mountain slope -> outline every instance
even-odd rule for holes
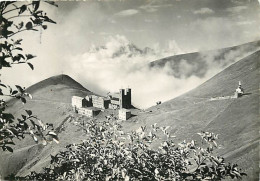
[[[199,136],[195,134],[201,130],[210,131],[220,135],[219,143],[220,145],[219,154],[224,156],[227,161],[231,161],[239,164],[248,175],[245,180],[257,180],[258,176],[258,165],[259,157],[258,153],[259,127],[259,97],[258,93],[259,89],[259,76],[260,50],[235,63],[200,86],[181,96],[156,106],[150,108],[145,112],[138,110],[133,110],[135,115],[128,121],[122,123],[125,130],[128,131],[139,128],[143,124],[149,126],[157,122],[159,126],[171,126],[170,133],[176,136],[176,142],[189,139],[200,140]],[[35,144],[30,137],[17,143],[14,147],[14,153],[1,153],[0,158],[0,175],[7,175],[11,173],[16,173],[19,175],[25,175],[33,171],[41,171],[42,167],[47,166],[51,156],[64,148],[67,144],[80,142],[85,139],[85,135],[74,125],[70,118],[72,116],[81,117],[74,114],[70,103],[71,95],[82,95],[93,94],[69,77],[63,76],[52,77],[29,88],[28,91],[33,94],[34,99],[27,102],[24,106],[19,102],[13,100],[9,110],[17,116],[24,112],[25,109],[31,109],[33,113],[45,122],[53,123],[56,130],[59,130],[59,134],[60,144],[51,144],[44,147],[40,144]],[[247,94],[239,99],[229,99],[210,101],[211,97],[225,96],[232,95],[240,80]],[[110,113],[105,112],[98,115],[97,119],[105,119],[105,115]]]
[[[25,110],[32,110],[33,114],[35,115],[44,122],[53,124],[55,129],[60,128],[64,123],[64,122],[69,120],[69,115],[74,113],[71,107],[71,97],[74,95],[81,96],[85,96],[93,93],[86,89],[80,84],[67,75],[60,75],[51,77],[29,87],[26,91],[32,94],[33,98],[31,101],[28,97],[26,105],[24,105],[18,100],[14,99],[10,100],[7,104],[8,105],[7,112],[13,113],[15,117],[21,117],[21,114],[25,114]],[[23,140],[19,141],[15,140],[16,144],[13,147],[15,151],[12,153],[1,153],[0,158],[0,175],[5,176],[11,173],[17,173],[20,169],[24,168],[25,170],[35,165],[39,160],[44,159],[45,156],[49,157],[51,153],[59,150],[68,144],[72,142],[73,136],[80,138],[81,133],[74,133],[72,137],[69,133],[76,132],[76,128],[71,125],[70,130],[71,132],[65,133],[60,134],[59,136],[62,141],[59,145],[52,144],[45,147],[40,144],[36,144],[29,136]]]
[[[178,55],[168,57],[151,62],[149,65],[150,69],[162,70],[166,71],[166,73],[175,77],[176,78],[187,78],[191,76],[194,76],[202,78],[206,75],[210,67],[217,68],[220,70],[222,70],[233,63],[250,54],[260,49],[260,41],[256,41],[247,43],[241,45],[214,50],[204,51]]]
[[[152,112],[148,115],[143,113],[138,119],[143,125],[150,125],[156,122],[161,126],[171,126],[171,134],[175,135],[179,141],[193,138],[198,140],[200,138],[195,134],[202,130],[206,131],[210,131],[220,135],[219,142],[221,146],[218,153],[222,155],[228,160],[237,163],[246,171],[248,175],[247,180],[257,180],[259,171],[258,166],[259,157],[258,153],[259,147],[259,113],[259,77],[260,51],[257,51],[232,65],[200,86],[189,92],[181,96],[157,106],[147,109]],[[236,99],[227,99],[211,101],[210,97],[227,96],[232,95],[238,85],[238,81],[241,81],[246,93],[243,97]],[[126,126],[131,126],[130,123]]]

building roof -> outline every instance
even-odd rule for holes
[[[85,109],[94,111],[98,111],[101,110],[95,107],[82,107],[78,109]]]
[[[83,100],[85,98],[77,96],[72,96],[72,100],[73,99]]]
[[[123,108],[118,110],[121,112],[126,112],[124,113],[128,112],[132,112],[128,109]]]
[[[113,98],[118,98],[119,100],[120,96],[120,93],[118,92],[114,93],[112,95]]]
[[[119,101],[119,98],[115,97],[112,97],[111,100]]]
[[[110,100],[110,98],[102,96],[98,96],[94,95],[93,94],[92,99],[104,99],[102,100],[106,101]]]

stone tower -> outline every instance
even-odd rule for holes
[[[120,89],[119,94],[119,99],[120,109],[124,108],[125,103],[123,102],[125,102],[124,99],[124,89]]]
[[[129,88],[127,88],[126,91],[125,99],[126,105],[125,104],[126,108],[131,108],[131,89]]]

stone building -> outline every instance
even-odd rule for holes
[[[119,119],[122,120],[128,120],[131,116],[131,111],[127,109],[123,108],[124,109],[119,109]]]
[[[118,105],[120,105],[119,98],[115,97],[112,97],[110,98],[111,102],[109,104],[109,108],[112,109],[117,109],[121,106]]]
[[[89,117],[93,117],[97,114],[95,113],[98,111],[93,108],[103,109],[109,109],[107,108],[114,109],[122,109],[120,114],[123,120],[127,120],[131,115],[131,114],[132,113],[125,109],[127,109],[131,108],[131,90],[132,89],[129,88],[125,89],[120,89],[120,91],[112,96],[105,97],[93,95],[87,95],[85,98],[77,96],[73,96],[72,99],[72,105],[75,111],[79,113],[80,114],[85,115]],[[85,109],[85,108],[89,108],[90,109]]]
[[[72,106],[76,108],[84,107],[87,106],[87,100],[85,98],[77,96],[73,96],[72,99]]]
[[[131,89],[129,88],[125,89],[120,89],[118,93],[115,93],[113,96],[112,94],[110,105],[109,103],[109,108],[113,109],[118,108],[124,108],[128,109],[131,108]]]
[[[92,99],[92,95],[89,95],[85,97],[85,98],[87,102],[86,108],[87,107],[92,107],[93,105]]]
[[[88,117],[92,118],[98,115],[100,111],[99,109],[92,107],[85,108],[81,107],[82,108],[78,108],[78,113],[82,115],[84,115]]]
[[[107,109],[109,107],[110,99],[105,97],[102,97],[94,95],[92,97],[93,108],[94,107],[102,109]]]

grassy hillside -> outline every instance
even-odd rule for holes
[[[86,89],[80,84],[68,76],[66,75],[57,75],[59,76],[54,76],[40,82],[28,88],[27,91],[32,94],[33,98],[31,101],[28,97],[26,105],[24,105],[18,100],[15,99],[11,100],[7,103],[8,107],[7,111],[13,113],[15,117],[19,117],[24,114],[26,109],[32,110],[33,114],[46,123],[50,123],[54,124],[54,128],[57,128],[64,124],[65,121],[69,121],[69,115],[73,114],[71,106],[71,99],[72,95],[83,96],[93,93]],[[17,173],[20,169],[24,168],[25,170],[33,166],[40,160],[45,160],[45,156],[49,157],[51,152],[53,153],[68,144],[75,141],[73,138],[81,139],[80,138],[81,133],[76,132],[76,128],[72,125],[69,129],[69,133],[65,132],[58,134],[61,140],[61,144],[57,145],[53,144],[46,147],[44,147],[40,144],[37,144],[29,137],[21,141],[16,141],[17,144],[14,147],[14,151],[15,150],[13,154],[7,153],[1,153],[0,158],[0,175],[7,175],[11,173]],[[73,131],[73,135],[69,134]]]
[[[259,172],[258,168],[259,158],[259,121],[259,75],[260,51],[258,51],[232,65],[203,84],[195,89],[181,96],[157,106],[151,107],[148,114],[141,114],[138,118],[140,124],[149,125],[156,123],[162,126],[171,126],[171,133],[177,137],[176,141],[193,138],[198,140],[196,133],[202,130],[206,131],[210,131],[220,135],[219,141],[220,145],[219,154],[223,155],[227,160],[238,163],[248,174],[247,180],[258,180]],[[231,99],[210,101],[210,97],[227,96],[233,94],[238,84],[240,80],[247,94],[238,99]],[[127,127],[138,127],[133,124],[128,123]]]
[[[181,96],[157,106],[152,107],[145,111],[135,109],[133,112],[136,115],[129,120],[122,123],[126,131],[136,129],[142,125],[150,125],[156,123],[160,126],[171,126],[171,134],[176,136],[176,142],[186,139],[194,139],[199,140],[199,136],[195,134],[202,130],[211,131],[220,135],[220,145],[219,154],[223,155],[227,160],[238,163],[249,175],[245,180],[258,180],[258,165],[259,157],[258,153],[259,127],[259,97],[258,93],[259,89],[259,75],[260,51],[248,56],[232,65],[203,84],[195,89]],[[47,79],[27,89],[34,95],[34,100],[28,100],[24,107],[20,102],[14,101],[10,102],[10,111],[18,116],[26,109],[30,109],[41,119],[45,122],[53,123],[56,130],[59,130],[60,144],[52,144],[44,147],[40,144],[35,144],[30,137],[17,143],[14,147],[14,153],[1,153],[0,158],[0,167],[1,175],[7,175],[11,173],[16,173],[19,175],[25,175],[33,171],[40,171],[42,167],[48,165],[50,158],[50,154],[54,154],[61,150],[69,143],[77,143],[87,138],[77,127],[70,118],[72,116],[80,117],[74,114],[70,105],[72,95],[82,95],[93,94],[68,76],[62,75]],[[247,94],[239,99],[231,99],[210,101],[210,97],[215,97],[225,95],[231,95],[236,88],[239,80],[240,80]],[[114,111],[105,111],[98,115],[97,119],[105,119],[105,115],[109,114]],[[61,127],[64,129],[57,129]]]

